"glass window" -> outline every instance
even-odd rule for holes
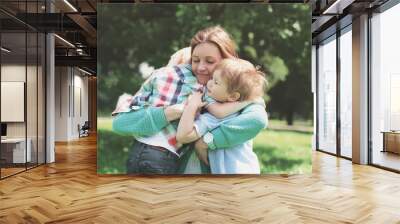
[[[37,64],[38,60],[37,53],[37,45],[38,39],[37,32],[31,31],[29,30],[27,34],[27,85],[26,89],[27,93],[27,97],[26,101],[27,105],[26,109],[27,113],[27,139],[30,149],[30,159],[26,166],[29,168],[37,165],[37,150],[38,146],[37,141],[37,121],[38,123],[37,116],[38,118],[37,109],[37,99],[38,95],[37,92],[38,69]]]
[[[344,33],[340,37],[340,123],[340,142],[341,146],[340,147],[341,155],[350,158],[352,157],[352,37],[351,26],[344,30]]]
[[[0,13],[0,20],[8,21],[0,23],[0,34],[1,56],[0,60],[1,72],[0,80],[1,84],[0,88],[1,92],[1,107],[0,105],[1,117],[2,137],[0,147],[0,179],[36,166],[45,162],[45,74],[45,35],[39,31],[1,12]],[[1,6],[9,7],[19,13],[34,13],[41,12],[43,7],[44,1],[37,1],[33,2],[18,2],[17,8],[14,1]]]
[[[378,165],[393,169],[400,170],[400,100],[400,64],[398,60],[398,55],[400,51],[400,45],[398,40],[400,39],[400,32],[398,28],[398,21],[400,21],[400,3],[384,12],[373,16],[371,20],[372,38],[372,50],[371,99],[371,119],[372,123],[371,127],[372,147],[372,163]]]
[[[26,161],[30,162],[31,154],[29,141],[26,143],[26,123],[25,112],[26,70],[26,32],[8,32],[2,29],[1,38],[1,87],[1,104],[0,108],[1,112],[1,122],[6,131],[2,135],[0,150],[1,150],[1,178],[26,170],[25,166]]]
[[[336,36],[334,35],[325,42],[319,45],[318,52],[318,100],[318,149],[328,152],[336,154]]]

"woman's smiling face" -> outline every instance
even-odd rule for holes
[[[191,59],[193,72],[195,75],[199,83],[205,85],[211,78],[217,64],[222,60],[222,56],[218,48],[215,44],[206,42],[200,44],[195,47],[192,53]]]

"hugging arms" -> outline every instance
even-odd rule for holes
[[[117,105],[116,114],[113,120],[113,130],[118,133],[133,136],[139,144],[135,145],[129,157],[127,164],[128,173],[156,173],[171,174],[176,173],[181,155],[181,145],[176,140],[176,131],[182,112],[182,105],[192,93],[200,90],[210,80],[217,65],[225,58],[236,58],[233,41],[224,29],[218,26],[207,28],[198,32],[191,41],[191,57],[190,64],[183,64],[175,66],[168,66],[155,71],[143,84],[141,88],[134,96],[122,101],[126,106]],[[212,150],[232,147],[243,143],[253,138],[266,126],[267,116],[264,106],[252,104],[246,107],[234,118],[225,121],[205,134],[210,137],[206,139],[202,138],[198,139],[195,145]]]

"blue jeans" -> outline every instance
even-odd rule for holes
[[[166,149],[160,147],[148,145],[137,141],[134,145],[130,153],[126,164],[127,168],[127,174],[176,174],[178,166],[178,156],[172,152]]]

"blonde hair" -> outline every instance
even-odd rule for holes
[[[238,92],[240,95],[239,101],[250,100],[263,96],[267,83],[264,73],[260,71],[258,67],[256,67],[251,63],[247,61],[242,59],[237,58],[235,59],[224,59],[216,66],[215,71],[220,71],[221,77],[225,82],[227,86],[228,93]]]
[[[234,42],[230,36],[222,27],[218,26],[212,26],[214,27],[209,27],[202,30],[198,31],[192,39],[191,42],[191,52],[192,54],[196,46],[202,43],[210,43],[215,44],[218,48],[222,56],[222,58],[237,58],[236,47]]]

